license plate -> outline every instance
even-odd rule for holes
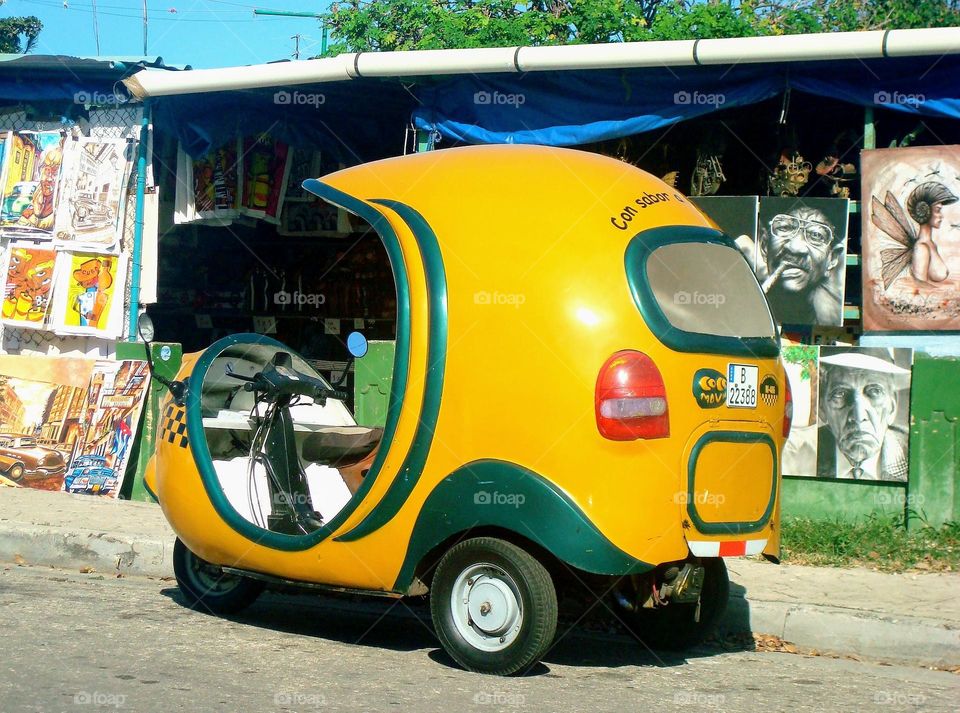
[[[750,365],[730,363],[728,367],[727,390],[727,406],[731,408],[756,408],[757,404],[758,378],[759,367]]]

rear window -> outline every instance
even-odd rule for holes
[[[695,242],[679,242],[661,245],[652,250],[646,261],[646,273],[650,288],[658,306],[672,327],[683,331],[706,335],[747,339],[754,338],[776,338],[776,330],[770,311],[756,278],[741,254],[736,248],[717,243]]]

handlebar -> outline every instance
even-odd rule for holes
[[[244,382],[244,390],[263,392],[272,400],[300,395],[310,397],[322,404],[329,398],[343,401],[348,399],[349,395],[346,391],[330,388],[322,380],[295,370],[292,366],[291,356],[285,352],[277,352],[271,362],[255,375],[248,376],[237,373],[228,368],[225,372],[227,376]]]

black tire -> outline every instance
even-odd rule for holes
[[[189,608],[219,614],[233,614],[243,610],[255,601],[264,588],[264,582],[232,574],[224,573],[221,568],[202,559],[193,553],[177,538],[175,542],[173,554],[173,564],[176,580]]]
[[[9,470],[6,474],[6,477],[15,482],[19,482],[22,478],[24,474],[24,466],[19,463],[15,463]]]
[[[461,542],[448,551],[440,561],[434,574],[430,598],[430,607],[435,630],[445,651],[462,667],[469,671],[498,675],[509,675],[526,670],[539,661],[552,644],[556,631],[558,612],[556,591],[550,575],[540,562],[524,550],[507,541],[486,537],[479,537]],[[515,604],[519,604],[519,618],[507,618],[511,624],[508,631],[490,633],[475,624],[469,612],[470,605],[477,606],[480,599],[495,618],[503,615],[500,610],[517,612]],[[459,589],[459,579],[468,597],[456,611],[452,599],[455,586]],[[501,590],[512,594],[511,604],[500,605],[498,597]],[[491,610],[487,595],[492,591],[495,611]],[[480,649],[477,643],[501,649],[493,650]],[[476,593],[478,599],[470,599],[470,593]],[[477,571],[476,576],[468,577],[470,571]],[[478,584],[483,584],[489,589],[479,589]]]
[[[635,612],[623,612],[622,618],[630,632],[643,644],[653,649],[678,651],[691,648],[702,642],[714,629],[725,611],[729,597],[729,578],[722,558],[708,558],[700,561],[706,570],[700,600],[700,621],[695,621],[696,604],[672,604],[656,609],[641,609]]]

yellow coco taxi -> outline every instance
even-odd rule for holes
[[[756,278],[732,242],[672,187],[626,163],[579,151],[523,146],[491,146],[443,150],[357,166],[304,184],[310,192],[365,219],[382,238],[394,272],[398,305],[395,365],[385,428],[359,427],[341,400],[346,397],[282,344],[260,335],[233,335],[186,359],[164,413],[148,482],[178,536],[175,561],[179,585],[192,603],[232,612],[250,603],[264,586],[294,582],[396,596],[429,594],[435,629],[444,649],[466,669],[507,675],[533,665],[550,647],[557,625],[557,589],[575,583],[609,599],[637,636],[650,645],[683,647],[700,639],[723,611],[729,587],[722,557],[778,552],[779,455],[789,426],[791,404],[773,321]],[[364,353],[360,336],[350,351]]]

